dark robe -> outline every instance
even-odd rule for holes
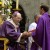
[[[37,25],[36,31],[32,33],[32,35],[34,39],[38,46],[42,47],[42,50],[50,50],[50,17],[48,16],[49,14],[47,12],[43,14],[40,18]]]

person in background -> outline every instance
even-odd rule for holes
[[[41,16],[42,15],[35,15],[34,18],[34,22],[30,24],[28,32],[29,31],[31,31],[36,29],[37,25],[37,23],[39,19]],[[28,43],[29,50],[38,50],[38,46],[37,45],[33,39],[31,35],[29,38],[29,45]]]
[[[42,50],[50,50],[50,15],[48,14],[49,8],[49,7],[45,5],[41,5],[40,8],[40,14],[42,14],[42,15],[39,20],[37,24],[37,26],[36,31],[32,32],[25,32],[27,36],[33,35],[32,36],[33,38],[37,44],[41,47],[42,47]],[[35,35],[34,36],[34,34],[35,34]]]

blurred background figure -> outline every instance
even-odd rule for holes
[[[37,26],[38,21],[41,16],[42,15],[35,15],[34,18],[34,22],[30,24],[28,32],[29,31],[35,31],[35,30]],[[33,36],[29,37],[29,41],[28,46],[29,50],[38,50],[38,46],[33,39],[32,37]]]

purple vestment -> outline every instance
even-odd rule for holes
[[[19,43],[17,42],[16,42],[20,35],[20,29],[18,28],[16,33],[15,28],[13,24],[8,21],[5,21],[2,26],[2,30],[1,33],[2,31],[2,36],[3,36],[9,39],[10,43],[8,45],[8,49],[11,50],[22,50]]]
[[[38,22],[36,31],[32,33],[32,35],[35,41],[39,46],[42,47],[42,50],[50,50],[50,17],[48,16],[49,14],[47,12],[45,13],[40,18]],[[35,33],[36,33],[36,34]],[[35,35],[34,35],[35,34]]]

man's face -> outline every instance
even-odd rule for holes
[[[42,9],[40,7],[40,14],[42,14]]]
[[[14,21],[17,25],[22,19],[21,14],[17,14],[16,18],[15,16],[14,19]]]
[[[39,19],[41,16],[42,15],[37,15],[35,19],[36,24],[37,23]]]
[[[38,21],[38,17],[36,17],[35,20],[36,24]]]
[[[40,14],[42,15],[44,13],[44,9],[42,8],[40,8]]]

